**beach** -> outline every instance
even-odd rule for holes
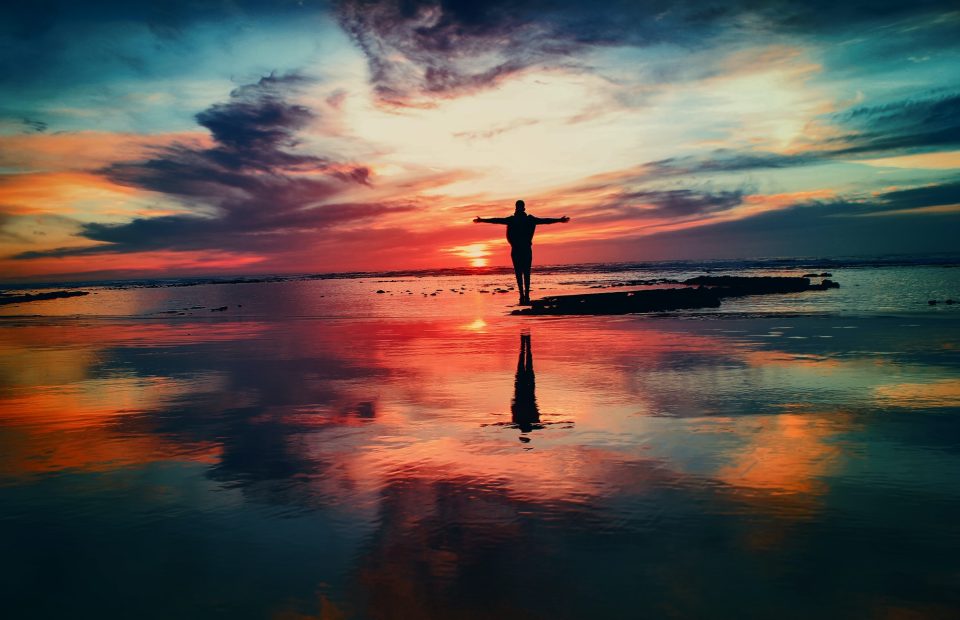
[[[960,289],[960,270],[944,265],[860,267],[830,266],[840,289],[740,298],[711,309],[619,316],[511,316],[517,301],[511,274],[397,275],[168,286],[86,285],[89,295],[0,307],[0,513],[4,600],[11,617],[318,618],[954,617],[960,608],[960,493],[955,482],[960,472],[960,309],[944,301]],[[694,269],[562,270],[534,276],[534,296],[621,289],[630,280],[698,275]],[[781,266],[747,269],[750,275],[800,275],[806,270]]]

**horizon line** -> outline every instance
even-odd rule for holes
[[[510,265],[490,265],[481,267],[469,266],[382,270],[362,270],[319,272],[262,272],[205,274],[189,275],[162,275],[103,277],[94,276],[89,278],[65,276],[62,280],[55,276],[42,280],[14,279],[0,282],[0,286],[21,289],[34,287],[41,288],[56,286],[99,286],[110,284],[173,281],[188,283],[184,285],[273,282],[298,280],[357,279],[368,277],[415,277],[423,275],[500,275],[514,271]],[[646,265],[701,265],[739,263],[751,264],[794,262],[793,268],[804,268],[804,261],[830,266],[862,267],[875,265],[894,266],[901,265],[960,266],[960,252],[937,252],[924,254],[881,254],[822,257],[808,256],[776,256],[745,258],[677,259],[566,263],[552,263],[536,267],[538,271],[555,272],[575,267],[608,267],[602,271],[617,271],[609,267],[637,268]]]

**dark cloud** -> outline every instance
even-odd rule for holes
[[[728,210],[742,203],[743,195],[743,190],[711,192],[699,192],[687,189],[648,191],[634,192],[628,195],[629,199],[649,203],[655,205],[659,214],[674,216],[684,216],[714,213]]]
[[[784,209],[763,212],[750,217],[648,236],[632,242],[659,250],[660,258],[685,257],[734,258],[768,256],[836,256],[875,255],[880,248],[887,253],[919,254],[956,251],[956,231],[960,225],[960,212],[909,212],[927,207],[953,205],[960,201],[960,182],[952,181],[943,184],[893,191],[867,197],[800,203]]]
[[[678,220],[722,212],[734,208],[743,202],[744,190],[724,191],[700,191],[692,189],[673,189],[669,190],[648,190],[625,192],[598,208],[601,214],[597,216],[586,215],[585,219],[595,221],[616,220],[626,218],[674,218]]]
[[[22,124],[26,127],[29,132],[36,133],[40,133],[45,132],[48,128],[48,124],[45,122],[33,119],[27,118],[22,118]]]
[[[685,31],[663,26],[688,19],[700,20],[701,12],[666,1],[643,3],[616,1],[605,3],[603,10],[590,3],[576,1],[506,0],[475,2],[468,0],[341,0],[335,4],[340,23],[367,57],[372,81],[381,100],[398,104],[415,104],[418,96],[450,96],[495,84],[503,78],[535,65],[554,65],[569,61],[573,53],[590,46],[617,44],[650,44],[658,41],[686,39]]]
[[[674,176],[703,173],[734,172],[762,169],[777,169],[822,163],[824,158],[822,153],[808,153],[787,155],[769,152],[741,151],[730,149],[716,149],[707,156],[683,156],[650,162],[644,165],[644,175],[653,177]]]
[[[565,243],[561,254],[551,254],[552,248],[542,248],[546,260],[562,262],[570,253],[586,253],[601,261],[618,261],[627,257],[649,259],[699,259],[789,256],[853,256],[857,255],[955,253],[956,230],[960,229],[960,211],[950,208],[960,203],[960,178],[955,176],[940,183],[879,193],[850,195],[831,200],[803,201],[784,208],[762,211],[740,219],[712,220],[702,215],[719,214],[740,204],[748,192],[683,191],[679,190],[635,192],[638,197],[648,194],[645,206],[624,200],[626,194],[602,205],[585,207],[577,222],[621,221],[635,217],[634,233],[629,236],[598,241],[587,239]],[[660,223],[645,226],[643,220],[653,216],[670,216],[673,222],[697,222],[696,226],[650,234]]]
[[[209,149],[181,144],[159,150],[155,157],[144,161],[113,164],[101,172],[116,183],[170,195],[191,209],[193,213],[138,219],[122,224],[87,223],[82,226],[80,236],[103,245],[23,253],[18,258],[29,258],[171,249],[221,249],[245,251],[279,251],[292,246],[318,230],[404,208],[365,204],[324,204],[348,185],[368,183],[369,171],[363,167],[338,164],[325,157],[290,152],[297,144],[297,133],[315,118],[311,110],[288,101],[288,96],[304,79],[294,76],[267,76],[257,83],[233,90],[229,101],[211,106],[196,116],[198,123],[210,130],[215,143]]]
[[[303,82],[303,78],[295,75],[279,78],[272,76],[261,79],[259,83],[238,88],[231,95],[232,101],[222,104],[215,104],[196,116],[198,123],[210,130],[213,138],[225,148],[234,149],[275,150],[280,147],[296,145],[295,132],[313,120],[313,113],[305,107],[288,103],[276,95],[278,88]]]
[[[648,180],[663,177],[770,169],[780,169],[827,163],[856,156],[890,156],[940,150],[960,146],[960,94],[950,93],[898,101],[879,106],[855,108],[825,119],[842,132],[841,136],[810,146],[808,150],[792,154],[728,149],[717,149],[706,155],[674,157],[645,163],[636,175],[636,180]]]
[[[909,3],[891,0],[883,1],[839,2],[819,0],[808,2],[736,0],[731,2],[656,0],[645,2],[614,0],[599,5],[582,0],[494,0],[480,3],[469,0],[340,0],[334,3],[340,23],[367,57],[374,87],[382,100],[398,104],[417,104],[419,96],[449,96],[494,84],[502,78],[534,65],[549,66],[570,62],[572,54],[588,47],[616,45],[645,46],[664,42],[698,49],[710,45],[718,35],[752,37],[782,33],[823,36],[833,32],[843,32],[867,24],[949,12],[949,3],[929,0]]]
[[[876,197],[875,203],[878,208],[886,210],[908,211],[914,209],[920,209],[929,207],[948,206],[960,204],[960,181],[953,181],[944,183],[886,192]]]
[[[507,40],[499,46],[495,43],[504,31],[504,25],[519,29],[523,20],[508,2],[479,3],[461,2],[379,2],[347,0],[336,4],[341,25],[367,57],[371,80],[380,99],[402,104],[415,92],[440,94],[464,90],[494,82],[531,64],[538,53],[530,44]]]
[[[852,132],[835,140],[846,145],[827,152],[831,155],[865,154],[901,150],[931,148],[960,145],[960,94],[952,93],[937,97],[903,100],[880,106],[858,107],[833,118],[839,126],[852,128]]]
[[[903,215],[927,216],[921,211],[911,215],[911,210],[920,210],[932,207],[952,206],[960,203],[960,180],[953,179],[940,183],[863,195],[852,195],[832,200],[823,200],[806,202],[795,205],[788,210],[806,209],[816,211],[820,217],[861,219],[863,216],[886,215],[893,211]]]

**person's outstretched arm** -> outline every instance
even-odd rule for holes
[[[503,217],[495,218],[483,218],[478,216],[472,221],[475,223],[483,223],[504,224],[508,224],[508,219]]]
[[[535,217],[535,223],[540,224],[567,223],[571,219],[567,216],[563,216],[558,218],[545,218]]]

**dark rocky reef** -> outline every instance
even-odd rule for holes
[[[721,298],[718,290],[705,288],[694,288],[659,289],[646,291],[614,292],[574,295],[555,296],[531,301],[532,307],[528,309],[516,310],[512,314],[555,315],[606,315],[702,308],[709,307],[719,307]]]
[[[0,305],[4,305],[63,298],[75,297],[88,295],[89,293],[85,291],[54,291],[34,294],[12,294],[0,293]]]
[[[512,311],[516,315],[607,315],[719,307],[723,298],[753,295],[794,293],[838,288],[839,284],[830,280],[824,280],[818,284],[811,284],[808,277],[785,277],[700,276],[683,281],[687,288],[656,289],[636,291],[554,296],[531,301],[532,308]]]
[[[832,288],[839,288],[839,284],[827,279],[818,284],[811,284],[809,277],[764,276],[760,277],[736,276],[699,276],[684,281],[683,284],[688,285],[712,287],[724,289],[723,297],[763,294],[777,294],[803,292],[811,290],[824,290]]]

